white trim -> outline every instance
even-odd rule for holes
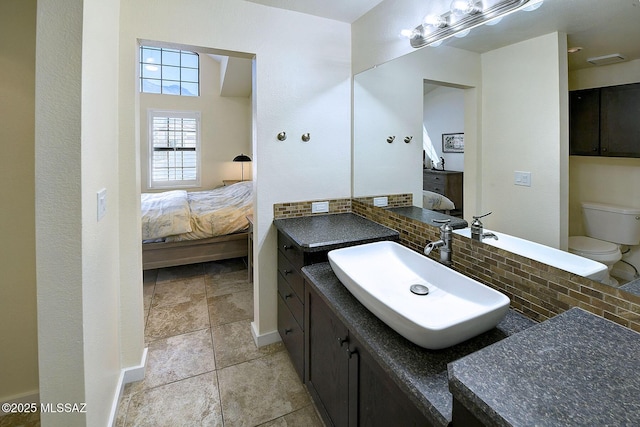
[[[144,348],[140,364],[138,365],[122,369],[119,376],[117,390],[112,403],[109,420],[106,426],[115,427],[116,423],[118,407],[126,384],[143,380],[145,376],[148,348]]]
[[[258,335],[256,331],[256,326],[255,322],[251,322],[251,330],[254,341],[257,347],[261,347],[281,341],[281,338],[277,330],[262,335]]]

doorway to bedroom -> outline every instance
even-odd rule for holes
[[[255,166],[253,151],[254,82],[255,54],[172,43],[142,40],[139,44],[138,72],[139,104],[140,167],[142,202],[143,269],[157,268],[247,256],[254,195],[253,173]],[[154,245],[153,259],[148,249]]]

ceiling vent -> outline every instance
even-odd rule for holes
[[[594,65],[600,66],[601,65],[607,65],[620,62],[625,61],[626,57],[621,54],[617,53],[616,54],[612,54],[596,57],[588,58],[586,61]]]

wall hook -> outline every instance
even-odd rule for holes
[[[304,134],[303,134],[301,138],[303,142],[308,142],[310,139],[310,133],[306,133]]]
[[[279,141],[283,141],[286,140],[287,136],[286,137],[286,132],[283,131],[277,134],[277,138]]]
[[[404,142],[406,143],[410,143],[413,137],[414,136],[408,136],[404,138]]]
[[[389,136],[386,141],[389,143],[391,143],[395,140],[395,136]]]

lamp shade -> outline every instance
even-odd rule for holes
[[[242,154],[241,154],[234,157],[233,162],[251,162],[251,158],[246,155]]]

